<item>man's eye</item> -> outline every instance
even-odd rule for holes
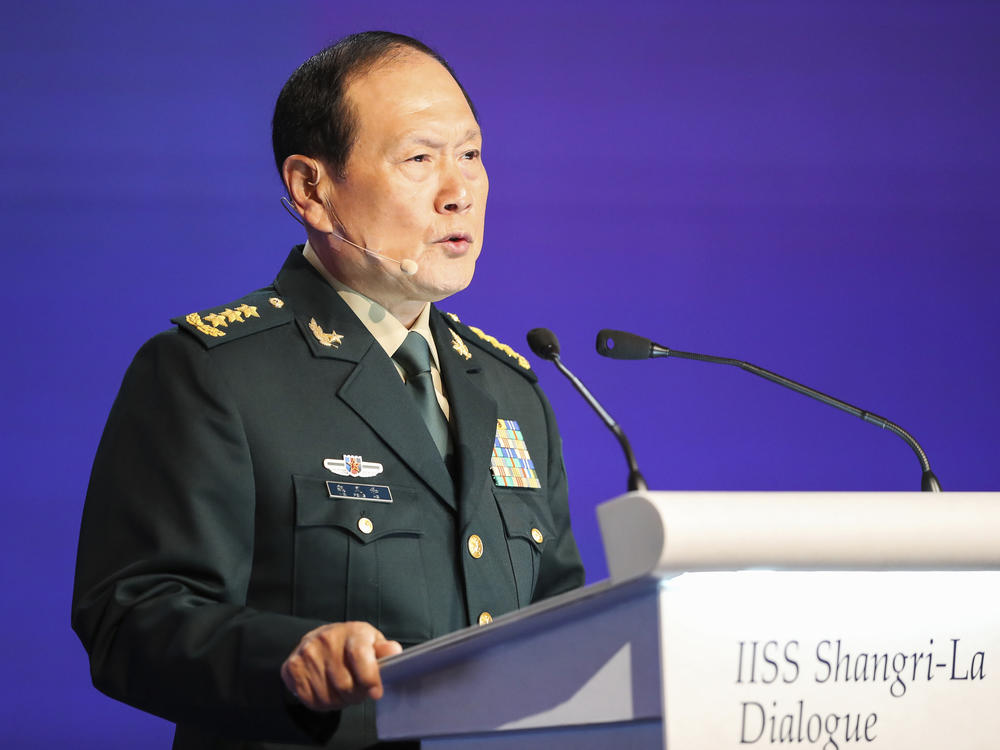
[[[421,154],[412,157],[408,160],[410,161],[419,163],[429,161],[429,156],[425,154]]]
[[[468,160],[477,160],[480,156],[480,150],[475,149],[465,152],[462,156],[462,158]]]

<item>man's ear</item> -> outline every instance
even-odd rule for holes
[[[287,156],[283,164],[282,176],[291,203],[302,218],[307,229],[326,234],[330,233],[333,229],[328,211],[319,193],[319,184],[324,175],[323,166],[319,160],[297,154]]]

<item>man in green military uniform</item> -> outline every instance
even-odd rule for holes
[[[349,37],[307,61],[286,83],[276,106],[273,128],[276,161],[288,192],[288,205],[305,225],[308,243],[293,249],[273,285],[234,302],[174,319],[177,327],[155,337],[140,350],[126,375],[97,453],[82,524],[73,610],[73,625],[90,654],[94,683],[107,694],[177,722],[175,748],[278,747],[305,743],[353,749],[375,744],[373,699],[382,696],[377,660],[400,649],[581,585],[584,576],[570,527],[561,446],[551,410],[525,359],[493,338],[438,311],[432,304],[469,285],[482,244],[488,180],[481,158],[481,132],[470,100],[440,56],[413,39],[375,31]]]

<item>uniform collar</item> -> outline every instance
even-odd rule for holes
[[[430,327],[430,303],[425,305],[409,330],[382,305],[348,286],[332,275],[322,263],[315,251],[307,241],[302,251],[302,256],[326,281],[361,321],[388,356],[392,357],[410,330],[420,333],[428,343],[434,367],[440,369],[438,353]]]

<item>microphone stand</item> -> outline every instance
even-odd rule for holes
[[[648,489],[646,482],[638,467],[630,444],[622,429],[594,397],[585,386],[562,362],[559,354],[551,354],[550,358],[557,368],[572,384],[590,405],[613,433],[621,445],[627,461],[629,470],[628,481],[628,491],[644,491]]]
[[[669,349],[653,343],[650,350],[650,358],[671,357],[702,361],[733,366],[832,406],[870,423],[893,432],[904,440],[916,454],[922,468],[921,490],[927,492],[942,492],[940,483],[932,471],[925,453],[915,438],[900,426],[885,418],[854,406],[843,401],[761,367],[740,360]]]
[[[927,492],[941,492],[942,488],[937,478],[931,470],[926,454],[914,437],[901,427],[885,418],[854,406],[836,398],[768,370],[741,360],[669,349],[637,335],[622,331],[603,329],[597,335],[596,349],[600,355],[616,359],[644,359],[664,357],[674,357],[733,366],[851,414],[867,422],[893,432],[907,443],[917,456],[922,469],[921,490]]]

